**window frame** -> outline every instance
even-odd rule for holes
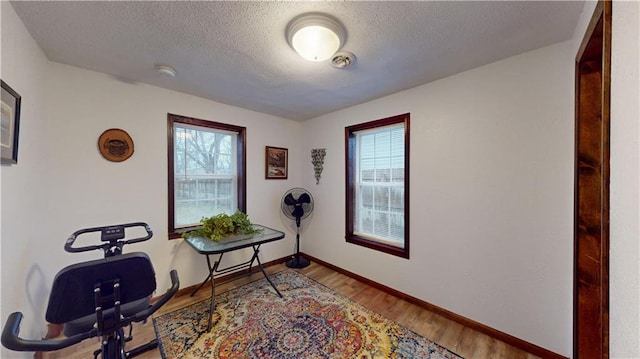
[[[410,247],[410,240],[409,236],[410,230],[409,211],[410,205],[409,188],[410,170],[409,166],[410,162],[410,113],[403,114],[345,127],[345,186],[346,190],[345,211],[345,236],[346,242],[351,243],[393,255],[409,259]],[[354,232],[355,222],[355,213],[357,206],[356,198],[357,188],[356,177],[357,171],[357,145],[356,132],[384,127],[402,123],[404,126],[404,227],[404,247],[400,247],[373,240],[369,237],[359,235]]]
[[[180,238],[182,232],[193,229],[198,227],[179,228],[175,228],[175,166],[174,124],[176,123],[208,128],[236,133],[237,159],[236,157],[237,179],[237,202],[238,210],[246,213],[246,129],[245,127],[205,120],[168,113],[167,116],[168,170],[168,233],[169,239]]]

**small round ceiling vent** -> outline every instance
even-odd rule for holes
[[[348,67],[354,64],[356,60],[356,58],[354,54],[350,52],[343,51],[339,51],[332,56],[331,61],[331,65],[336,68],[343,69]]]

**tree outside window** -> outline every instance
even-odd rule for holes
[[[169,140],[169,233],[171,238],[177,238],[181,229],[189,229],[198,225],[201,217],[209,217],[223,212],[231,214],[237,210],[246,211],[245,196],[246,189],[244,157],[245,149],[244,138],[246,129],[242,127],[168,114]]]

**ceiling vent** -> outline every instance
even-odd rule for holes
[[[341,51],[334,54],[331,58],[331,65],[336,68],[343,69],[347,68],[354,64],[356,60],[356,58],[354,54],[350,52],[345,51]]]

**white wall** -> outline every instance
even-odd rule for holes
[[[2,2],[2,77],[24,97],[18,166],[2,167],[2,282],[12,284],[3,287],[1,319],[3,323],[11,311],[24,311],[25,317],[22,332],[25,337],[38,338],[44,334],[44,313],[52,279],[57,271],[69,264],[100,257],[100,252],[75,254],[64,253],[63,245],[69,234],[80,228],[136,221],[149,222],[155,233],[153,240],[129,247],[128,251],[139,250],[149,253],[156,270],[160,294],[169,287],[169,270],[177,268],[183,288],[205,279],[206,261],[181,240],[167,240],[167,112],[247,126],[247,211],[252,221],[288,231],[286,240],[271,243],[261,248],[261,260],[267,261],[286,256],[293,251],[293,233],[280,218],[280,199],[285,190],[299,183],[299,156],[298,147],[302,124],[146,85],[126,82],[98,73],[47,61],[8,2]],[[122,128],[130,134],[135,144],[134,155],[124,163],[107,162],[97,151],[97,138],[108,128]],[[289,180],[264,180],[264,145],[290,148]],[[248,258],[249,251],[231,254],[228,259]],[[3,348],[3,356],[16,357]]]
[[[289,179],[284,181],[265,181],[264,176],[264,145],[274,145],[293,149],[297,147],[301,124],[145,85],[122,82],[105,75],[51,62],[49,69],[47,102],[50,136],[55,139],[48,150],[52,155],[52,168],[47,180],[47,186],[56,190],[50,192],[51,210],[61,214],[50,225],[51,240],[55,243],[52,252],[56,250],[70,232],[82,227],[140,220],[149,223],[156,233],[154,239],[137,247],[149,253],[160,276],[163,289],[168,288],[168,269],[177,268],[184,287],[204,279],[205,261],[181,240],[167,241],[167,130],[166,117],[168,112],[193,117],[247,126],[247,212],[254,222],[281,228],[279,213],[279,198],[289,186],[298,181],[298,151],[290,151],[292,165]],[[125,129],[131,136],[135,144],[135,154],[126,162],[116,163],[107,161],[97,152],[96,141],[101,132],[112,127]],[[262,247],[263,261],[285,256],[290,252],[293,244],[286,240]],[[79,255],[62,253],[63,263],[79,259]]]
[[[3,323],[11,311],[22,310],[27,317],[23,326],[26,335],[36,338],[42,335],[34,326],[35,321],[39,319],[37,326],[40,331],[44,328],[41,312],[46,304],[47,294],[45,288],[50,278],[42,261],[47,252],[40,250],[40,244],[49,240],[49,214],[46,210],[46,187],[42,184],[47,172],[47,162],[42,160],[50,143],[45,124],[45,117],[43,80],[46,75],[47,63],[46,59],[28,33],[8,2],[2,1],[0,5],[2,9],[1,18],[1,45],[2,51],[1,78],[22,96],[18,165],[1,167],[2,214],[1,239],[1,287],[2,307],[0,307],[0,319]],[[16,357],[15,353],[9,354],[3,347],[0,352],[3,357]]]
[[[302,166],[304,182],[317,199],[315,214],[305,234],[304,251],[345,269],[563,355],[571,354],[573,157],[573,53],[568,43],[562,43],[498,62],[422,86],[305,122],[305,139],[302,152],[308,156],[311,148],[328,148],[321,185],[315,185],[310,158]],[[344,126],[411,112],[411,220],[411,259],[407,260],[346,243],[344,239]]]
[[[640,247],[639,243],[640,201],[640,145],[640,112],[639,108],[640,92],[640,2],[613,2],[612,25],[611,121],[610,244],[610,354],[612,358],[640,358]]]

